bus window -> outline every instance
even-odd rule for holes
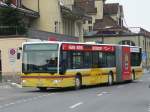
[[[91,52],[85,52],[84,55],[84,68],[91,68],[92,64],[92,59]]]
[[[141,62],[141,53],[131,53],[131,66],[140,66]]]
[[[64,51],[61,53],[60,60],[60,72],[63,74],[66,70],[68,67],[68,60],[67,53],[68,52]]]
[[[82,68],[83,66],[83,56],[81,52],[73,52],[72,55],[72,67],[73,69]]]
[[[115,67],[116,65],[115,53],[109,53],[99,52],[99,66],[102,67]]]
[[[99,53],[97,52],[93,52],[92,55],[92,67],[94,68],[98,68],[99,66]]]
[[[107,53],[107,61],[108,67],[115,67],[116,65],[115,53]]]

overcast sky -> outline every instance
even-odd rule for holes
[[[149,31],[150,31],[150,0],[106,0],[107,2],[105,3],[121,3],[119,4],[123,5],[125,18],[126,22],[129,28],[130,27],[141,27]]]

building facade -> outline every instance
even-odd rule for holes
[[[76,5],[79,7],[83,8],[88,15],[92,17],[92,20],[85,20],[84,23],[83,27],[84,33],[87,33],[93,31],[94,25],[96,20],[98,19],[102,19],[103,17],[103,7],[105,0],[76,0]]]
[[[43,0],[22,0],[22,5],[27,8],[32,10],[38,12],[40,16],[37,19],[30,22],[30,27],[33,29],[47,32],[51,32],[59,34],[71,36],[78,37],[79,39],[79,41],[83,41],[83,21],[86,19],[85,12],[82,11],[82,9],[77,9],[79,8],[75,7],[75,0],[45,0],[43,3]],[[81,12],[83,13],[80,13]]]

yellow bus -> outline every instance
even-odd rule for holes
[[[74,87],[77,89],[81,88],[81,86],[96,85],[96,84],[107,83],[108,85],[112,85],[114,83],[126,81],[130,80],[132,81],[138,79],[142,76],[142,67],[141,54],[142,50],[140,47],[123,45],[93,44],[82,43],[64,42],[54,42],[48,41],[50,42],[27,42],[23,44],[22,65],[22,69],[21,82],[23,87],[35,87],[41,90],[45,90],[48,88],[55,88]]]

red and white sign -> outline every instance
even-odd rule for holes
[[[15,55],[16,54],[16,50],[14,49],[10,49],[10,55]]]
[[[76,51],[99,51],[110,52],[114,52],[115,51],[115,47],[114,46],[100,45],[91,45],[77,44],[63,44],[62,46],[62,50],[71,51],[69,50]]]
[[[17,54],[17,49],[15,48],[10,48],[8,52],[9,52],[9,61],[12,65],[13,64],[16,62]]]

